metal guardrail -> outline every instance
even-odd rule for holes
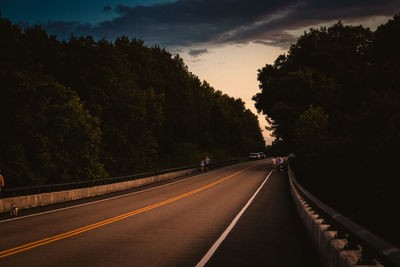
[[[21,196],[35,194],[54,192],[58,191],[75,189],[95,186],[115,183],[133,180],[153,176],[169,173],[190,169],[198,168],[200,173],[200,165],[193,165],[191,166],[187,166],[151,172],[142,173],[124,176],[113,177],[101,179],[93,180],[88,180],[76,182],[65,183],[45,185],[23,187],[5,188],[2,191],[2,198]],[[217,162],[209,165],[209,169],[214,169],[226,166],[237,163],[237,160],[229,160],[227,161]]]
[[[374,234],[328,206],[315,197],[300,185],[295,178],[293,171],[289,163],[288,166],[288,174],[289,178],[299,193],[311,208],[323,219],[323,223],[329,224],[330,226],[329,230],[337,231],[336,238],[343,238],[347,239],[347,246],[343,249],[361,249],[361,253],[362,255],[357,264],[361,264],[366,265],[375,264],[375,260],[384,265],[390,267],[400,267],[400,249],[390,244],[386,241]]]

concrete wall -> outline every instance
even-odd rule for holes
[[[304,200],[290,181],[290,190],[298,213],[318,251],[319,256],[323,264],[328,267],[339,267],[362,266],[356,264],[361,255],[361,250],[343,250],[347,243],[347,239],[338,239],[334,238],[337,232],[328,230],[329,224],[322,224],[323,220],[318,218],[318,214],[316,214]],[[374,265],[368,265],[369,267],[374,266],[384,266],[379,264]]]
[[[49,193],[36,194],[32,195],[7,198],[0,199],[0,213],[9,212],[12,204],[13,204],[20,209],[24,209],[52,204],[100,195],[133,188],[179,177],[195,173],[199,171],[199,168],[190,169],[169,173],[138,179],[134,180],[110,184],[78,189],[61,191]]]

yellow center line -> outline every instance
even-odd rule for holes
[[[152,205],[113,217],[96,223],[92,224],[73,230],[57,235],[46,238],[33,242],[22,245],[11,249],[5,250],[0,252],[0,258],[2,258],[41,246],[50,243],[89,231],[111,223],[116,222],[129,217],[160,207],[184,198],[194,194],[212,187],[229,179],[255,166],[254,165],[243,169],[230,175],[220,179],[214,182],[191,191]]]

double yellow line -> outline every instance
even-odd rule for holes
[[[248,167],[241,170],[207,185],[196,189],[187,193],[179,195],[175,197],[152,205],[136,210],[108,219],[73,230],[57,235],[53,236],[30,243],[25,244],[11,249],[5,250],[0,252],[0,258],[2,258],[15,254],[28,250],[50,243],[89,231],[111,223],[116,222],[129,217],[151,210],[168,204],[189,196],[199,192],[207,189],[227,180],[234,176],[239,174],[253,167],[255,165]]]

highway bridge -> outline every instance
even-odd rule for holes
[[[308,237],[295,211],[289,193],[287,180],[282,172],[273,171],[269,160],[264,160],[239,164],[208,172],[110,195],[29,210],[22,210],[19,217],[9,219],[4,214],[0,224],[0,266],[179,266],[233,266],[320,266],[315,248]]]
[[[197,173],[158,182],[114,193],[22,210],[18,217],[12,217],[7,213],[0,214],[0,266],[287,266],[357,266],[367,264],[371,266],[400,266],[400,250],[347,219],[318,200],[298,184],[290,167],[287,173],[273,170],[270,159],[237,164],[203,173]],[[90,192],[119,187],[121,184],[113,185],[54,193],[57,198]],[[2,209],[18,198],[5,198],[0,200]],[[32,200],[33,196],[18,197],[19,205]],[[155,177],[143,178],[154,181]],[[193,170],[182,170],[187,174]],[[168,173],[157,177],[168,177]],[[37,195],[36,199],[46,197]],[[132,180],[123,184],[130,185]]]

